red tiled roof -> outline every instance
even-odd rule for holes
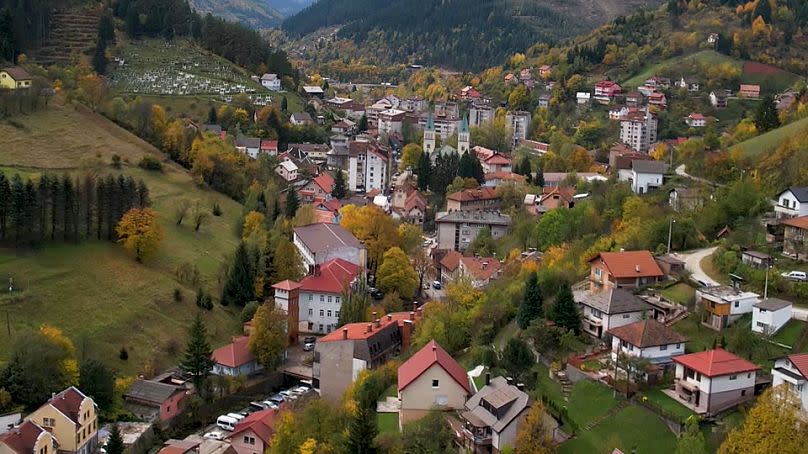
[[[5,444],[13,451],[19,454],[29,454],[34,453],[34,448],[38,437],[46,430],[31,421],[27,420],[18,426],[1,435],[0,436],[0,444]]]
[[[265,445],[270,442],[274,433],[274,424],[278,414],[278,410],[270,409],[255,412],[249,415],[237,424],[234,430],[228,437],[232,439],[244,431],[251,430],[263,441]]]
[[[330,174],[326,173],[322,173],[313,179],[314,183],[318,185],[323,191],[330,194],[336,181],[334,179]]]
[[[333,211],[323,210],[315,210],[314,214],[315,216],[315,223],[330,224],[335,222],[335,216]]]
[[[76,388],[72,386],[57,394],[48,401],[48,403],[65,415],[70,418],[73,422],[78,423],[81,403],[83,402],[86,397],[83,393]]]
[[[278,140],[262,139],[260,145],[260,149],[264,150],[268,149],[272,149],[277,150],[278,146]]]
[[[439,345],[433,339],[398,368],[398,390],[400,391],[404,389],[436,363],[442,368],[468,393],[470,392],[469,380],[465,369],[461,366]]]
[[[347,340],[365,340],[377,334],[382,331],[391,324],[395,324],[399,327],[404,325],[404,320],[412,320],[412,316],[410,312],[395,312],[384,316],[380,318],[380,327],[373,326],[371,331],[367,331],[367,326],[373,322],[366,322],[350,323],[339,327],[322,338],[318,339],[318,343],[326,342],[343,341],[344,330],[347,330]],[[418,319],[417,312],[415,318]]]
[[[486,187],[482,187],[480,188],[467,189],[447,195],[447,199],[460,202],[479,200],[484,200],[499,199],[494,188]]]
[[[800,372],[804,377],[808,378],[808,353],[803,353],[799,354],[792,354],[787,357],[791,362]]]
[[[609,330],[612,335],[637,347],[642,348],[673,344],[686,342],[686,338],[672,329],[653,319],[643,320]]]
[[[227,367],[236,368],[240,367],[254,360],[254,358],[248,347],[249,337],[245,336],[241,336],[234,339],[231,343],[216,349],[213,353],[213,358],[216,363]]]
[[[484,160],[496,153],[496,151],[480,146],[474,146],[472,149],[475,153],[479,160]]]
[[[462,254],[456,251],[449,251],[439,262],[441,266],[445,268],[451,272],[455,271],[459,265]]]
[[[372,189],[366,193],[366,197],[368,198],[372,198],[376,196],[381,194],[381,192],[378,188],[374,188]]]
[[[520,182],[524,182],[526,178],[525,176],[511,172],[499,171],[497,172],[486,173],[484,176],[486,181],[497,180],[513,181]]]
[[[405,201],[404,210],[408,213],[412,211],[413,209],[418,208],[422,211],[425,211],[427,206],[427,199],[418,191],[414,190],[410,192]]]
[[[272,285],[272,289],[273,288],[289,291],[299,288],[300,288],[300,284],[296,282],[287,279],[287,280],[282,281]]]
[[[693,120],[701,120],[705,119],[704,115],[700,113],[691,113],[688,118],[689,118]]]
[[[300,288],[304,291],[310,291],[322,293],[332,293],[337,294],[341,293],[344,289],[357,275],[359,271],[359,266],[343,259],[338,258],[325,262],[320,266],[318,275],[308,275],[300,281]]]
[[[187,452],[193,452],[201,443],[197,441],[185,440],[170,440],[166,442],[166,444],[157,454],[183,454]]]
[[[495,153],[484,160],[485,163],[491,165],[507,165],[511,164],[511,160],[505,156],[499,153]]]
[[[610,252],[603,252],[589,261],[590,263],[600,258],[611,273],[617,278],[646,277],[660,277],[664,275],[658,265],[649,251],[644,250],[638,251]]]
[[[709,377],[713,377],[755,371],[761,369],[754,364],[731,353],[721,348],[711,350],[678,356],[672,358],[674,362],[681,364],[702,374]]]
[[[330,199],[328,200],[320,201],[319,203],[323,208],[332,212],[337,211],[342,208],[342,203],[337,199]]]
[[[808,216],[802,216],[783,220],[780,222],[784,225],[786,225],[801,229],[808,229]]]
[[[500,270],[501,264],[496,258],[490,257],[461,257],[459,261],[462,263],[464,270],[476,280],[485,280],[489,279],[493,276]]]

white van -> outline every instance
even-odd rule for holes
[[[217,417],[216,425],[220,428],[227,431],[234,431],[235,427],[238,422],[238,420],[234,418],[224,415]]]
[[[229,413],[225,416],[227,416],[234,419],[238,422],[239,422],[245,418],[245,416],[241,414],[237,413]]]

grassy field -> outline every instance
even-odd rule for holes
[[[561,385],[549,376],[549,369],[539,362],[535,367],[538,373],[536,387],[540,394],[544,395],[556,402],[560,404],[562,403],[564,397],[562,392]]]
[[[619,448],[625,453],[633,452],[642,453],[656,453],[661,454],[674,452],[676,444],[676,438],[660,418],[648,410],[639,406],[633,405],[623,409],[603,423],[587,431],[583,431],[575,438],[560,445],[558,453],[563,454],[594,453],[611,453],[614,448]]]
[[[158,370],[173,364],[184,346],[185,331],[196,311],[193,290],[178,283],[174,278],[177,265],[188,263],[198,266],[205,287],[212,289],[228,254],[234,250],[238,241],[234,228],[242,210],[239,204],[218,193],[198,188],[183,168],[165,161],[163,173],[143,171],[135,165],[146,154],[160,155],[147,144],[103,118],[68,107],[54,106],[44,111],[17,119],[22,128],[0,123],[0,132],[4,145],[0,160],[0,168],[7,173],[17,172],[35,176],[44,172],[92,173],[101,174],[114,171],[109,165],[112,154],[119,154],[124,162],[121,172],[146,182],[165,234],[158,256],[144,265],[136,264],[118,245],[104,242],[89,242],[78,245],[53,244],[34,251],[0,250],[0,281],[13,278],[21,292],[15,295],[0,294],[0,311],[9,315],[11,337],[4,329],[0,334],[0,361],[6,358],[13,338],[47,322],[64,330],[81,351],[88,352],[126,374],[140,373],[148,362]],[[172,219],[174,206],[182,199],[197,201],[205,208],[218,203],[223,209],[222,217],[213,217],[196,233],[190,225],[176,226]],[[239,331],[236,308],[217,307],[206,315],[214,347],[222,344]],[[172,295],[175,287],[184,291],[184,301],[175,303]],[[129,350],[129,361],[123,362],[117,358],[122,346]]]
[[[691,65],[694,63],[715,65],[723,63],[731,63],[739,69],[741,69],[741,62],[731,57],[709,50],[705,50],[696,53],[672,58],[643,68],[640,72],[620,84],[626,90],[633,90],[644,83],[647,79],[655,75],[670,77],[673,81],[677,76],[671,72],[677,68]]]
[[[398,413],[377,413],[377,420],[378,432],[379,434],[390,433],[397,433],[399,429]]]
[[[598,417],[606,413],[613,407],[617,405],[618,401],[613,395],[613,391],[602,384],[587,380],[574,384],[568,407],[568,411],[571,418],[581,427],[594,420]]]
[[[700,262],[700,266],[703,271],[707,276],[721,284],[729,284],[729,276],[717,268],[713,261],[713,255],[708,255],[703,258]]]
[[[806,328],[806,322],[799,320],[791,319],[774,336],[774,340],[785,345],[794,346],[799,340],[803,332]]]
[[[686,306],[692,302],[695,295],[695,289],[686,283],[679,283],[660,291],[662,296],[670,300]]]
[[[690,417],[695,415],[695,413],[666,395],[659,389],[652,389],[643,393],[651,404],[663,410],[669,414],[675,415],[683,421]]]
[[[808,118],[804,118],[784,126],[740,143],[732,147],[731,150],[741,150],[745,155],[753,157],[773,150],[791,137],[802,133],[808,126]]]

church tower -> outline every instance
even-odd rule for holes
[[[434,119],[431,111],[428,115],[425,129],[424,130],[423,144],[422,148],[424,153],[430,154],[435,151],[436,143],[435,130]]]
[[[458,153],[462,155],[470,151],[470,137],[468,119],[464,116],[459,129],[458,134]]]

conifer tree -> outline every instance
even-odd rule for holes
[[[552,309],[550,318],[559,326],[571,330],[576,334],[580,334],[581,324],[580,315],[576,306],[571,288],[569,284],[565,282],[561,287],[556,297],[555,303]]]
[[[209,125],[210,124],[216,124],[218,121],[218,114],[216,109],[215,106],[211,106],[210,111],[209,109],[207,120]]]
[[[418,166],[416,171],[418,177],[417,182],[419,190],[424,191],[428,189],[432,176],[432,165],[430,156],[426,153],[422,153],[419,159]]]
[[[517,323],[521,329],[526,329],[534,319],[541,317],[543,312],[543,299],[538,281],[537,275],[534,271],[528,277],[525,288],[523,300],[518,310],[517,319]]]
[[[284,96],[281,101],[281,110],[282,112],[286,112],[288,109],[288,100],[286,96]]]
[[[299,207],[299,200],[297,194],[291,187],[287,192],[286,200],[286,204],[285,215],[288,219],[293,219]]]
[[[240,306],[244,306],[248,302],[252,301],[256,299],[255,290],[255,274],[253,268],[253,264],[250,255],[244,242],[241,242],[237,248],[222,294],[221,304],[226,305],[233,303]]]
[[[120,430],[117,423],[112,425],[109,437],[106,444],[105,448],[106,454],[123,454],[124,450],[124,444]]]
[[[375,454],[374,440],[378,432],[376,424],[376,414],[374,410],[360,405],[352,417],[348,427],[348,431],[346,439],[346,451],[353,454]]]
[[[332,197],[339,199],[344,199],[347,195],[347,191],[345,177],[341,169],[337,169],[334,180],[334,186],[331,193]]]
[[[190,328],[188,340],[184,356],[180,364],[180,368],[186,373],[191,376],[192,381],[197,390],[202,389],[202,385],[209,374],[214,364],[212,357],[212,350],[208,340],[207,331],[201,317],[201,313],[197,312],[196,318]]]
[[[762,133],[778,128],[780,126],[780,122],[776,106],[773,97],[769,95],[763,98],[755,113],[754,122],[759,132]]]

